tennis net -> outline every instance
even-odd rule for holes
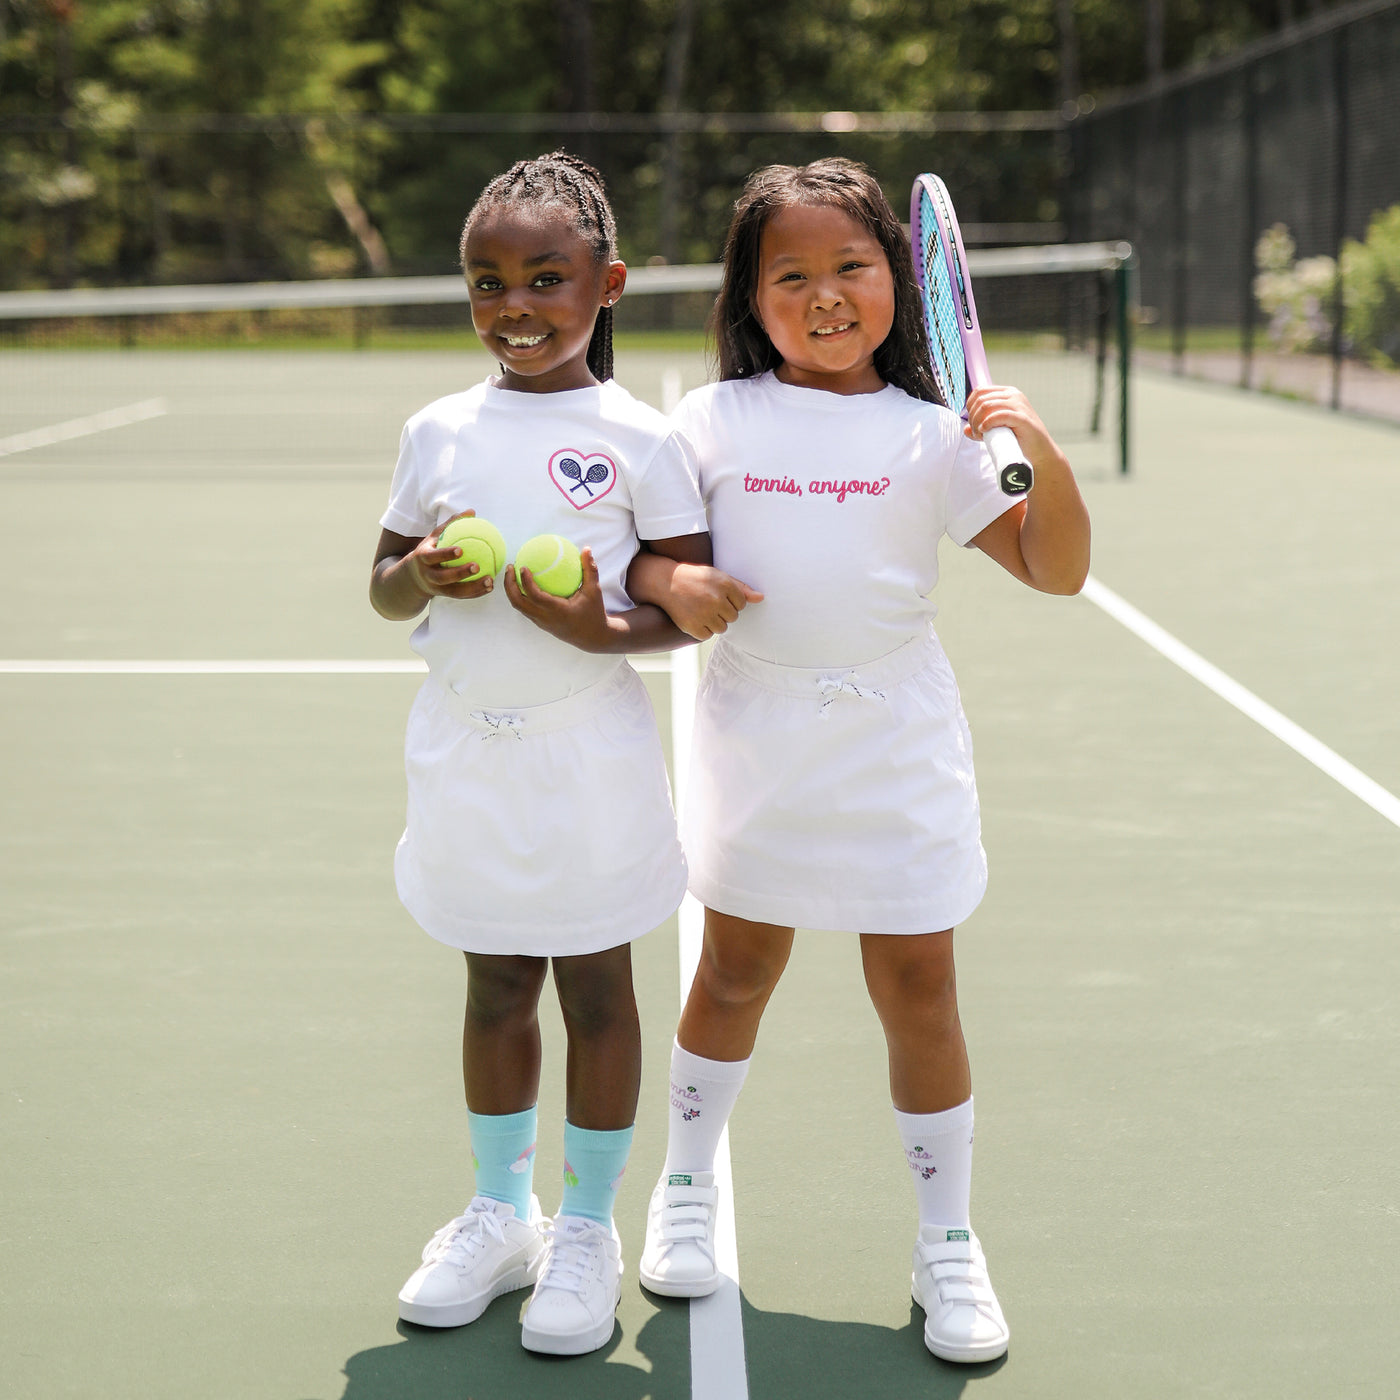
[[[355,415],[367,411],[362,382],[369,370],[338,352],[374,352],[374,383],[403,381],[405,393],[384,407],[396,413],[417,394],[419,403],[460,376],[454,357],[473,351],[486,363],[472,329],[466,287],[460,275],[249,284],[73,289],[0,294],[0,456],[29,450],[38,433],[177,396],[187,418],[215,400],[238,403],[240,414],[279,414],[289,425],[299,417]],[[1055,434],[1068,443],[1096,436],[1118,445],[1119,466],[1127,470],[1128,273],[1131,251],[1124,243],[974,250],[969,257],[994,377],[1024,388]],[[620,377],[625,384],[633,353],[691,356],[694,378],[703,375],[704,326],[722,273],[718,263],[633,268],[615,315]],[[397,367],[383,355],[414,352]]]

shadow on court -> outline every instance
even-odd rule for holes
[[[508,1400],[653,1400],[690,1400],[689,1318],[685,1308],[665,1309],[647,1321],[636,1340],[651,1369],[615,1358],[623,1338],[619,1327],[606,1347],[581,1358],[540,1357],[521,1348],[519,1317],[524,1294],[513,1294],[495,1302],[471,1327],[437,1330],[399,1323],[400,1342],[355,1353],[345,1364],[346,1385],[341,1400]]]
[[[954,1366],[931,1357],[923,1342],[924,1313],[911,1303],[909,1323],[897,1329],[866,1323],[821,1320],[802,1315],[761,1311],[744,1299],[742,1309],[750,1400],[846,1400],[917,1395],[923,1400],[947,1400],[962,1395],[967,1384],[1000,1371],[1007,1358],[979,1366]],[[646,1349],[645,1336],[638,1343]]]
[[[519,1346],[519,1296],[497,1301],[472,1327],[437,1331],[399,1323],[399,1343],[358,1352],[345,1363],[345,1400],[559,1400],[691,1400],[688,1304],[665,1302],[637,1333],[635,1348],[650,1364],[646,1368],[615,1358],[622,1340],[621,1329],[604,1349],[581,1358],[547,1358],[526,1352]],[[968,1385],[1001,1369],[1005,1359],[979,1367],[953,1367],[931,1357],[922,1343],[923,1313],[911,1305],[909,1324],[898,1329],[760,1310],[744,1299],[742,1310],[750,1400],[836,1400],[916,1394],[929,1400],[954,1400]]]

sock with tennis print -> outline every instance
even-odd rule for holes
[[[966,1102],[945,1111],[927,1114],[904,1113],[896,1108],[894,1112],[907,1161],[913,1175],[920,1227],[967,1230],[970,1223],[970,1194],[973,1130],[973,1101],[970,1097]]]
[[[732,1112],[749,1069],[750,1060],[727,1062],[710,1060],[689,1052],[675,1042],[672,1051],[670,1085],[670,1106],[665,1174],[711,1172],[720,1138]]]

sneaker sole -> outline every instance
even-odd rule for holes
[[[648,1273],[644,1270],[639,1270],[639,1278],[644,1288],[656,1295],[675,1298],[693,1298],[709,1296],[717,1290],[719,1283],[719,1275],[718,1270],[711,1278],[699,1280],[668,1280]]]
[[[978,1364],[997,1360],[1006,1354],[1009,1349],[1009,1335],[998,1342],[986,1344],[980,1347],[956,1347],[930,1337],[927,1322],[923,1334],[926,1349],[937,1358],[951,1363],[962,1364]],[[914,1302],[928,1315],[928,1310],[920,1293],[916,1274],[911,1279],[911,1295]]]
[[[533,1329],[527,1324],[522,1324],[521,1343],[526,1350],[542,1354],[571,1356],[589,1353],[602,1348],[611,1338],[616,1327],[616,1309],[620,1300],[621,1292],[620,1287],[611,1314],[586,1332],[567,1334],[556,1334]]]
[[[453,1328],[466,1325],[478,1319],[493,1300],[505,1294],[534,1286],[537,1269],[532,1268],[516,1273],[507,1274],[486,1293],[460,1303],[439,1305],[422,1304],[399,1298],[399,1318],[422,1326],[436,1328]]]

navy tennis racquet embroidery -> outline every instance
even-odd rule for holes
[[[571,494],[580,490],[587,490],[590,500],[595,494],[592,487],[608,480],[608,469],[600,463],[596,463],[583,472],[581,464],[571,458],[563,458],[559,465],[561,473],[577,483],[569,489]]]
[[[557,488],[576,509],[585,509],[608,494],[616,483],[618,470],[612,459],[601,453],[584,453],[574,449],[563,449],[550,458],[548,469],[550,476]]]

